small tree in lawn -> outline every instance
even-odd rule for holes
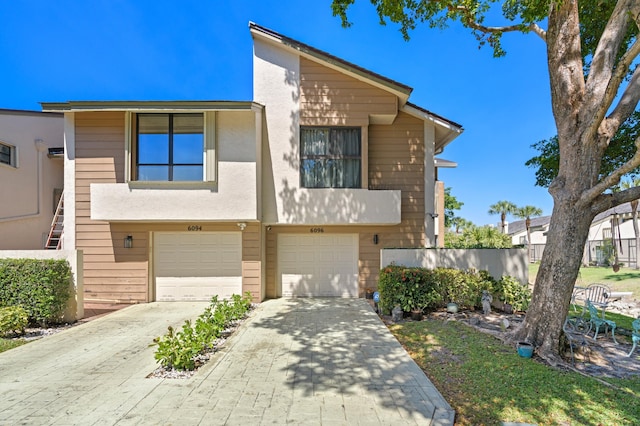
[[[490,206],[488,213],[492,215],[500,215],[501,225],[501,232],[505,234],[506,222],[506,218],[508,214],[513,214],[517,209],[516,205],[508,201],[500,201]]]
[[[534,217],[542,215],[542,210],[534,206],[527,205],[529,206],[519,207],[513,212],[514,216],[525,220],[525,224],[527,236],[527,248],[529,248],[531,243],[531,232],[530,234],[531,217]]]

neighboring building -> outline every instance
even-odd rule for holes
[[[254,97],[253,101],[99,102],[43,103],[43,110],[65,113],[65,248],[83,249],[85,301],[142,302],[157,300],[207,300],[212,296],[250,291],[255,300],[285,296],[362,296],[368,287],[376,287],[382,247],[432,247],[441,244],[444,229],[437,217],[444,218],[444,184],[436,179],[435,156],[463,131],[461,126],[407,101],[412,89],[255,24],[249,24],[254,43]]]
[[[537,217],[531,218],[530,224],[531,244],[545,244],[551,216],[543,216],[541,217]],[[520,220],[508,224],[507,230],[507,234],[511,236],[513,245],[527,245],[527,239],[526,220]]]
[[[585,248],[584,263],[602,265],[610,263],[613,253],[613,242],[615,238],[619,261],[632,266],[636,265],[635,236],[632,218],[632,211],[630,203],[625,204],[609,209],[597,215],[592,222]],[[530,261],[539,261],[545,246],[551,216],[544,216],[531,219],[531,236]],[[524,219],[509,224],[508,231],[514,245],[526,245],[527,236]]]
[[[50,229],[55,209],[63,189],[63,161],[62,157],[63,137],[63,114],[18,110],[0,109],[0,201],[0,250],[43,249]]]

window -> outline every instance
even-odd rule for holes
[[[602,229],[602,238],[605,239],[611,239],[612,237],[612,231],[610,227],[608,227]]]
[[[305,188],[361,188],[361,128],[336,128],[302,127],[300,132],[301,148],[301,186]]]
[[[16,150],[14,146],[3,143],[0,142],[0,164],[5,164],[13,167],[17,167],[16,160]]]
[[[203,114],[138,114],[136,127],[137,157],[136,165],[137,181],[202,181],[204,177],[204,166],[203,162],[204,154],[204,119]]]

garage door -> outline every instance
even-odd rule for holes
[[[208,301],[214,294],[222,298],[227,298],[234,294],[241,294],[242,284],[242,244],[240,232],[194,233],[159,233],[154,236],[154,262],[156,294],[156,301],[193,300],[201,300]]]
[[[280,279],[283,296],[321,296],[358,297],[358,234],[324,234],[320,235],[292,234],[281,234],[278,238],[278,272]]]

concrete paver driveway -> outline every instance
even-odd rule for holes
[[[197,317],[207,304],[182,302],[136,305],[43,339],[0,354],[0,424],[119,425],[318,424],[431,424],[452,425],[454,412],[363,299],[280,299],[263,302],[213,359],[190,379],[145,378],[156,366],[150,344],[153,338],[164,333],[168,325],[179,326],[185,319]]]

